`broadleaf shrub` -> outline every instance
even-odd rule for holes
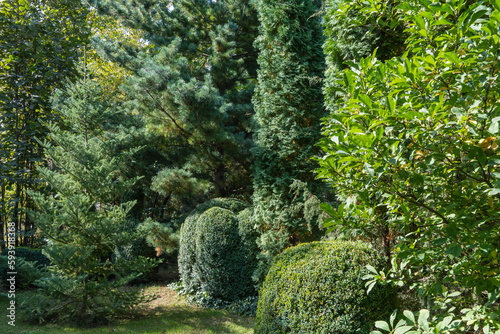
[[[368,244],[350,241],[304,243],[286,250],[274,259],[270,270],[260,291],[257,311],[255,333],[355,333],[369,333],[375,321],[392,313],[396,303],[396,291],[388,286],[378,286],[367,294],[362,277],[366,274],[366,264],[382,269],[385,260]]]
[[[349,12],[358,11],[365,22],[354,23],[370,26],[381,23],[383,30],[395,25],[405,27],[405,52],[397,57],[381,60],[378,51],[371,56],[352,63],[341,73],[327,72],[328,82],[332,83],[332,93],[327,96],[326,103],[332,112],[324,121],[324,137],[320,143],[325,153],[320,162],[319,177],[329,181],[343,202],[337,210],[329,209],[333,214],[328,226],[342,233],[357,234],[366,239],[384,235],[385,248],[393,258],[393,268],[388,274],[372,276],[376,281],[401,285],[421,295],[421,308],[430,310],[431,327],[445,319],[460,320],[465,332],[473,326],[475,331],[500,332],[498,304],[492,296],[500,295],[500,265],[498,259],[500,244],[500,105],[499,55],[500,51],[500,2],[467,0],[455,1],[395,1],[375,0],[368,3],[356,0],[349,0],[335,13],[336,19],[325,18],[326,22],[349,19]],[[387,19],[388,8],[393,18]],[[452,293],[459,293],[452,298],[446,296]],[[328,36],[333,43],[337,36]]]

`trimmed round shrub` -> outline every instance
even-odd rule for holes
[[[239,224],[236,215],[231,211],[217,207],[205,211],[198,219],[196,242],[196,259],[195,270],[201,285],[201,290],[208,294],[210,297],[225,300],[237,300],[254,293],[253,283],[251,279],[251,274],[248,276],[247,252],[246,247],[242,247],[242,240],[239,234]]]
[[[396,291],[388,286],[383,287],[377,286],[367,295],[362,277],[367,273],[365,268],[368,263],[379,269],[384,266],[384,260],[366,243],[348,241],[341,242],[316,242],[303,244],[287,249],[273,259],[271,268],[260,291],[256,320],[255,333],[340,333],[344,334],[357,333],[369,333],[377,319],[385,319],[396,307]]]
[[[226,198],[216,198],[202,204],[195,208],[186,218],[181,227],[180,233],[179,252],[178,260],[179,268],[179,272],[181,277],[184,290],[189,293],[195,292],[199,283],[197,276],[194,270],[194,266],[196,262],[196,230],[198,218],[206,211],[211,208],[217,207],[229,210],[234,213],[238,213],[251,205],[241,200]]]

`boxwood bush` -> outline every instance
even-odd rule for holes
[[[206,211],[211,208],[216,207],[229,210],[234,213],[238,213],[250,206],[248,203],[240,200],[228,198],[216,198],[202,204],[195,208],[187,217],[181,227],[180,235],[179,256],[178,255],[179,272],[181,277],[183,288],[186,293],[195,293],[200,283],[198,278],[194,270],[194,266],[196,262],[196,231],[199,217]]]
[[[237,300],[254,293],[253,283],[251,277],[248,273],[247,262],[247,252],[246,247],[243,247],[242,240],[240,236],[237,216],[231,211],[217,207],[205,211],[198,219],[196,242],[196,261],[195,268],[202,290],[210,296],[214,298],[225,300]]]
[[[239,233],[241,240],[241,246],[244,250],[245,261],[246,265],[243,270],[245,271],[245,277],[252,277],[258,264],[258,257],[260,250],[257,244],[257,239],[259,235],[258,231],[254,227],[254,221],[252,218],[254,212],[252,208],[247,208],[239,213],[237,218],[238,220],[238,225]],[[258,282],[256,286],[257,288]]]
[[[342,242],[334,241],[332,242],[316,242],[303,244],[287,249],[273,260],[272,266],[260,291],[257,311],[255,333],[340,333],[344,334],[357,333],[369,333],[375,321],[387,317],[396,307],[396,291],[390,287],[376,287],[367,295],[362,278],[366,273],[365,265],[369,264],[380,269],[384,264],[384,260],[369,245],[359,242],[346,241]]]

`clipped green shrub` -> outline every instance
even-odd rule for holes
[[[384,260],[368,244],[350,241],[336,242],[316,242],[303,244],[287,249],[273,260],[272,266],[260,291],[256,320],[255,333],[340,333],[344,334],[357,333],[369,333],[376,320],[383,319],[395,309],[396,293],[393,288],[376,286],[368,295],[365,289],[365,283],[361,278],[367,273],[365,267],[368,263],[379,269],[384,265]]]
[[[204,212],[198,219],[196,230],[196,258],[195,271],[200,283],[201,290],[208,294],[210,297],[225,300],[237,300],[255,293],[251,276],[253,268],[249,268],[247,261],[247,248],[243,246],[241,237],[239,233],[239,223],[236,215],[229,210],[215,207]]]
[[[181,227],[180,234],[179,254],[178,258],[179,270],[184,290],[188,293],[194,292],[199,282],[194,271],[194,265],[196,261],[196,228],[198,219],[204,212],[213,207],[217,207],[229,210],[235,213],[239,212],[250,206],[248,203],[240,200],[228,198],[217,198],[208,201],[195,208],[186,218]]]
[[[37,266],[45,267],[51,264],[51,261],[43,254],[41,249],[34,249],[26,247],[15,247],[15,254],[16,258],[22,258],[27,261],[32,262],[36,262]],[[10,249],[6,248],[1,252],[1,256],[7,256]]]

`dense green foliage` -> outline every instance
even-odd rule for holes
[[[211,297],[226,300],[236,300],[255,294],[251,276],[255,268],[250,266],[253,262],[247,263],[247,257],[251,257],[247,253],[247,247],[243,247],[242,239],[239,233],[239,223],[236,215],[229,210],[213,207],[202,214],[197,221],[196,232],[196,261],[194,269],[200,284],[200,289]],[[254,252],[253,257],[257,257]]]
[[[373,56],[351,64],[337,79],[340,98],[328,100],[334,110],[325,123],[325,137],[321,142],[326,154],[322,162],[321,176],[330,181],[346,200],[338,211],[328,209],[335,216],[329,225],[348,231],[354,227],[364,236],[383,224],[389,224],[395,243],[393,268],[390,273],[374,273],[372,279],[387,282],[387,276],[398,285],[406,285],[418,291],[428,302],[424,307],[431,310],[419,312],[426,321],[426,326],[407,319],[407,323],[422,332],[427,332],[425,326],[461,332],[482,330],[486,333],[500,330],[497,299],[499,295],[500,275],[497,252],[499,247],[500,160],[497,139],[499,129],[500,109],[497,102],[500,96],[498,75],[500,4],[496,1],[462,1],[407,1],[394,4],[393,19],[406,27],[407,52],[402,56],[382,61]],[[370,22],[383,23],[384,1],[373,0],[368,6],[357,1],[347,1],[348,6],[336,14],[343,18],[347,8],[355,8]]]
[[[242,277],[252,277],[258,265],[258,255],[260,252],[260,248],[258,247],[257,240],[259,238],[259,234],[254,225],[253,217],[254,211],[253,207],[249,207],[239,212],[237,216],[238,226],[238,232],[240,239],[240,245],[244,259],[241,261],[246,265],[240,269],[242,269]]]
[[[25,247],[15,247],[15,254],[16,258],[22,258],[27,261],[32,262],[36,262],[38,266],[45,267],[51,264],[50,260],[43,254],[41,249],[33,249]],[[9,252],[8,247],[1,252],[1,256],[7,256]]]
[[[184,291],[188,293],[202,292],[211,298],[229,301],[241,299],[255,293],[251,279],[256,263],[257,249],[255,240],[257,235],[250,220],[251,214],[248,203],[236,199],[226,198],[216,198],[200,205],[191,212],[182,226],[181,231],[179,258],[179,270]]]
[[[195,268],[197,260],[197,245],[199,220],[203,213],[210,209],[215,207],[231,211],[235,214],[237,214],[249,206],[248,203],[236,199],[216,198],[200,205],[189,214],[181,228],[179,255],[179,270],[184,290],[190,293],[199,290],[200,280]]]
[[[259,296],[255,333],[266,333],[369,333],[375,321],[390,314],[395,307],[396,297],[395,290],[387,286],[374,289],[367,295],[362,277],[367,273],[366,265],[370,264],[382,270],[385,260],[372,248],[366,244],[358,242],[314,242],[299,245],[285,250],[274,259]]]
[[[335,111],[337,107],[334,101],[341,96],[341,92],[337,89],[338,82],[336,80],[337,73],[345,69],[349,61],[358,61],[362,58],[370,56],[376,48],[379,60],[386,60],[402,54],[405,50],[405,40],[404,25],[393,17],[393,8],[399,3],[395,1],[389,1],[383,4],[383,8],[377,17],[368,21],[363,11],[359,10],[358,6],[350,6],[351,1],[335,0],[329,0],[325,9],[323,26],[326,39],[324,45],[324,50],[326,62],[324,90],[326,108],[331,111]],[[338,15],[339,6],[342,8],[342,15]],[[386,26],[378,23],[389,22]]]
[[[255,316],[258,298],[251,278],[257,266],[259,250],[256,240],[259,236],[253,225],[253,208],[248,207],[247,203],[232,199],[215,199],[198,207],[186,221],[183,227],[181,247],[182,251],[179,257],[180,273],[189,272],[190,276],[181,273],[182,283],[174,288],[189,300],[204,307],[219,309],[227,309],[240,315]],[[203,229],[203,238],[198,230]],[[194,233],[185,233],[192,229]]]
[[[130,289],[131,284],[150,281],[157,254],[167,253],[170,263],[179,252],[179,269],[182,280],[177,286],[191,301],[253,315],[258,297],[255,289],[263,285],[256,332],[367,332],[375,326],[374,334],[468,333],[500,334],[500,157],[499,153],[500,95],[500,0],[168,0],[140,1],[118,0],[0,0],[0,247],[5,247],[6,222],[15,229],[17,286],[40,289],[19,300],[20,309],[34,322],[70,320],[86,324],[103,322],[141,302],[140,291]],[[5,279],[13,248],[0,254],[0,277]],[[395,285],[405,312],[391,313]],[[295,245],[321,239],[327,227],[334,242]],[[36,244],[44,251],[16,247]],[[76,62],[84,63],[85,73],[77,72]],[[320,208],[331,216],[325,223]]]
[[[142,300],[139,294],[122,289],[124,285],[154,267],[156,263],[140,256],[131,257],[131,248],[138,236],[127,216],[135,202],[117,203],[122,195],[136,180],[124,180],[119,174],[120,168],[138,148],[129,148],[127,129],[116,124],[116,120],[123,117],[116,106],[109,105],[102,99],[100,87],[88,77],[69,86],[57,96],[55,106],[63,117],[64,125],[49,124],[51,142],[45,142],[44,146],[48,159],[54,164],[49,168],[42,168],[38,171],[48,185],[44,192],[30,194],[40,209],[31,213],[39,228],[50,243],[44,247],[44,253],[51,261],[53,265],[49,267],[50,275],[34,282],[39,288],[35,296],[22,302],[21,307],[32,322],[43,322],[51,320],[70,320],[86,325],[103,321],[117,312],[129,308]]]
[[[15,259],[15,267],[16,271],[15,278],[15,283],[16,289],[22,289],[33,288],[36,281],[41,278],[47,276],[47,271],[42,267],[36,263],[29,261],[22,257],[15,258],[11,258],[7,255],[0,255],[0,284],[8,290],[10,290],[10,286],[12,282],[8,279],[11,279],[13,275],[8,273],[12,271],[9,268],[9,262],[12,263],[12,259]]]
[[[298,243],[318,239],[321,234],[318,224],[312,224],[305,219],[303,213],[294,209],[294,195],[290,190],[294,180],[302,181],[316,196],[322,184],[314,179],[313,169],[315,165],[311,158],[320,152],[315,145],[320,137],[320,120],[324,113],[321,86],[324,68],[324,58],[320,47],[323,41],[320,17],[315,15],[319,8],[319,2],[308,0],[278,1],[262,0],[255,2],[260,21],[259,36],[255,43],[260,52],[259,59],[258,82],[253,100],[256,112],[254,119],[257,126],[255,136],[254,190],[253,199],[255,210],[255,223],[260,231],[259,245],[261,249],[260,265],[254,276],[255,281],[261,283],[273,257],[285,248]]]
[[[33,223],[26,214],[26,209],[33,208],[33,203],[25,191],[37,188],[36,166],[43,162],[42,148],[34,138],[44,139],[48,131],[44,123],[51,120],[57,120],[58,116],[52,110],[50,100],[53,90],[62,87],[64,79],[76,77],[75,66],[83,46],[87,43],[90,31],[86,23],[88,12],[78,0],[51,0],[47,1],[31,0],[5,0],[0,3],[0,227],[0,239],[4,239],[4,225],[7,221],[16,223],[17,242],[21,241],[26,244],[31,233],[34,227]]]
[[[395,2],[387,2],[377,17],[369,19],[353,2],[348,1],[330,0],[328,4],[324,18],[324,23],[326,40],[323,47],[325,54],[327,67],[325,71],[325,83],[323,89],[325,97],[325,106],[331,113],[336,113],[341,106],[338,102],[349,97],[344,94],[342,87],[344,83],[339,81],[338,77],[350,62],[358,62],[364,57],[371,56],[376,49],[378,58],[383,61],[405,52],[403,24],[393,17],[393,8],[399,3]],[[394,241],[394,232],[386,221],[387,216],[384,209],[380,208],[375,212],[377,223],[368,228],[355,219],[337,231],[351,238],[357,238],[360,234],[366,240],[370,241],[376,248],[383,250],[386,256],[390,258]],[[339,201],[344,203],[350,200],[343,191],[336,191],[336,196]],[[335,213],[327,204],[321,205],[329,214]],[[390,24],[382,25],[377,22],[390,22]],[[377,202],[373,197],[370,201]],[[331,223],[336,223],[335,218]],[[346,177],[346,182],[350,181]]]
[[[169,200],[179,200],[183,205],[200,203],[209,198],[242,195],[248,198],[251,186],[250,173],[251,156],[249,152],[252,143],[249,120],[253,112],[252,97],[257,55],[253,47],[258,22],[255,11],[248,0],[210,1],[199,1],[183,0],[173,3],[167,0],[138,3],[120,0],[110,1],[95,1],[101,11],[116,16],[125,27],[142,31],[142,38],[150,43],[151,48],[117,48],[113,41],[101,40],[101,47],[107,54],[134,74],[126,85],[130,108],[147,116],[151,129],[157,131],[167,138],[166,148],[170,158],[163,171],[157,176],[156,185]]]

